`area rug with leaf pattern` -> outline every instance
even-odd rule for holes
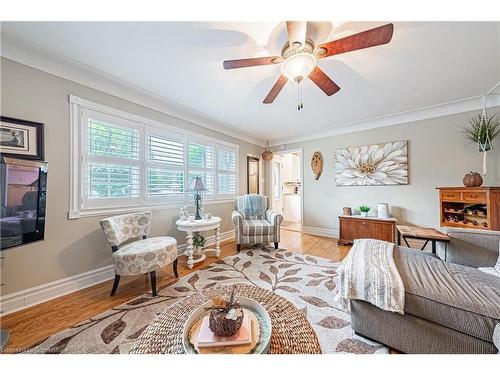
[[[326,259],[295,253],[281,249],[277,250],[260,246],[256,246],[251,249],[236,255],[223,258],[204,268],[184,276],[174,283],[160,289],[156,298],[149,294],[145,294],[52,336],[30,348],[27,352],[36,353],[128,353],[140,335],[152,320],[171,305],[192,293],[221,284],[241,282],[252,284],[277,293],[291,302],[306,316],[318,336],[323,353],[388,353],[387,347],[357,336],[351,328],[349,314],[338,307],[334,301],[338,286],[338,278],[337,269],[340,263]]]

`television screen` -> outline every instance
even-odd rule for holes
[[[10,158],[2,158],[0,174],[0,197],[1,201],[0,212],[0,233],[1,249],[4,249],[42,239],[44,238],[45,216],[46,189],[47,167],[47,163]]]

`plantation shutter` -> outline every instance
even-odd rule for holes
[[[222,149],[218,149],[218,181],[217,185],[218,189],[218,194],[222,195],[231,194],[235,195],[236,191],[236,151],[232,150]]]
[[[185,159],[185,143],[183,138],[157,134],[149,134],[147,137],[147,177],[147,193],[148,197],[178,197],[184,195],[185,189],[184,173]]]
[[[188,159],[188,179],[187,183],[189,184],[194,177],[199,176],[201,177],[206,189],[205,194],[208,195],[215,193],[215,152],[214,147],[210,145],[192,142],[189,142]]]
[[[139,164],[140,152],[140,135],[138,124],[116,117],[89,110],[84,110],[84,119],[86,126],[84,130],[86,148],[86,152],[82,160],[84,176],[83,187],[83,199],[89,207],[104,207],[120,205],[124,202],[131,204],[137,203],[140,196],[141,181]]]

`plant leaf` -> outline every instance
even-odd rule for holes
[[[283,282],[294,283],[302,280],[302,277],[286,277],[288,278],[281,279],[280,282]]]
[[[314,279],[310,281],[305,285],[308,286],[317,286],[323,281],[320,279]]]
[[[318,273],[311,273],[313,274],[308,274],[307,276],[315,278],[322,278],[326,276]]]
[[[279,271],[278,272],[278,268],[273,265],[270,265],[269,270],[272,274],[277,275]]]
[[[141,304],[147,302],[151,300],[151,298],[144,297],[140,297],[140,298],[135,299],[127,303],[127,305],[131,305],[133,306]]]
[[[316,324],[320,326],[329,329],[340,329],[350,325],[348,321],[338,318],[334,316],[328,316]]]
[[[325,281],[324,285],[328,290],[332,291],[336,289],[336,285],[334,281],[330,279],[330,280]]]
[[[259,274],[259,278],[264,281],[272,285],[272,281],[270,277],[268,275],[261,271]]]
[[[220,267],[211,269],[207,270],[210,272],[221,272],[228,271],[227,269],[221,268]]]
[[[382,347],[378,345],[371,345],[362,341],[358,339],[349,338],[343,340],[338,344],[336,348],[336,352],[343,352],[361,354],[373,354],[377,350]]]
[[[299,268],[295,269],[290,269],[284,272],[284,276],[292,276],[298,273],[301,269]]]
[[[234,279],[234,277],[222,276],[216,276],[208,278],[209,280],[222,281],[232,279]]]
[[[176,286],[178,287],[174,287],[174,291],[175,290],[179,292],[188,292],[192,290],[185,286]]]
[[[194,287],[194,284],[199,280],[199,276],[196,272],[194,275],[189,278],[187,282]]]
[[[305,259],[312,263],[317,264],[317,260],[314,258],[310,256],[306,256]]]
[[[297,289],[286,285],[281,285],[275,288],[278,289],[286,291],[290,293],[299,293],[301,292]]]
[[[251,266],[252,264],[252,262],[250,261],[245,261],[247,262],[243,263],[242,268],[242,270],[247,268]]]
[[[119,319],[115,321],[110,324],[102,331],[100,336],[104,343],[107,344],[111,343],[115,338],[121,334],[126,327],[126,322],[119,318]]]
[[[327,302],[320,298],[313,296],[300,296],[301,299],[310,304],[317,307],[331,307]]]
[[[278,268],[282,269],[285,268],[289,268],[295,265],[291,263],[282,263],[278,265]]]
[[[127,335],[127,339],[137,339],[148,326],[150,324],[148,324],[141,328],[137,331],[133,333],[128,336]]]
[[[212,287],[216,285],[218,283],[214,282],[210,282],[212,283],[209,283],[205,285],[204,285],[202,289],[204,290]]]

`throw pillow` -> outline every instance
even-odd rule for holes
[[[483,267],[477,269],[479,270],[486,273],[491,274],[497,277],[500,277],[500,241],[499,243],[499,255],[496,263],[495,266],[491,267]]]

